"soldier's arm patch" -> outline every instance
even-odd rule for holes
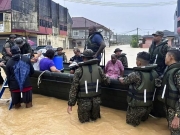
[[[126,77],[124,79],[124,84],[133,84],[138,82],[139,80],[140,82],[141,77],[140,79],[140,74],[137,72],[133,72],[131,73]]]

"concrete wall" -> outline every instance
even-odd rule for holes
[[[50,45],[49,44],[53,46],[54,48],[61,47],[65,48],[69,48],[69,44],[67,38],[68,37],[57,36],[49,35],[45,36],[47,35],[38,35],[37,38],[37,45],[48,45],[46,44]]]
[[[149,48],[152,43],[153,38],[146,38],[145,44],[142,45],[142,48]],[[171,46],[173,46],[174,42],[173,41],[174,37],[167,37],[168,41],[168,45]]]

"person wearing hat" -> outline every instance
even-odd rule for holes
[[[6,72],[8,85],[11,93],[12,98],[12,102],[16,109],[17,109],[22,106],[21,105],[22,99],[25,104],[26,104],[26,108],[28,108],[32,107],[32,86],[30,82],[30,77],[28,77],[34,73],[34,69],[31,63],[29,58],[20,54],[20,49],[18,46],[14,46],[11,48],[12,58],[7,62],[6,67]]]
[[[9,39],[6,39],[6,42],[2,49],[2,59],[7,62],[12,56],[10,49],[12,48],[12,46],[16,45],[14,44],[14,40],[16,37],[16,35],[12,34],[9,36]]]
[[[128,63],[127,58],[125,53],[120,53],[123,51],[119,48],[116,48],[114,52],[116,55],[118,60],[120,60],[122,62],[123,66],[127,68],[128,67]]]
[[[98,59],[93,59],[93,55],[94,55],[93,51],[90,49],[85,49],[82,55],[83,59],[83,62],[79,63],[78,62],[79,67],[75,72],[72,84],[70,89],[69,96],[67,112],[70,114],[70,113],[72,110],[72,105],[73,107],[76,103],[77,100],[78,108],[78,116],[79,120],[81,123],[88,122],[91,120],[94,121],[99,118],[100,118],[100,105],[101,101],[100,97],[101,93],[101,83],[109,84],[110,83],[110,79],[104,74],[101,68],[101,67],[98,66]]]
[[[15,44],[20,48],[21,52],[22,53],[20,54],[27,55],[31,56],[32,54],[32,50],[30,44],[28,42],[27,43],[25,39],[22,38],[24,37],[19,37],[15,39]]]
[[[63,62],[67,62],[67,55],[66,57],[65,52],[61,52],[63,51],[63,48],[62,47],[58,47],[56,51],[58,52],[54,55],[63,57]]]
[[[155,68],[156,72],[160,75],[158,76],[162,76],[166,68],[165,60],[166,54],[169,48],[168,45],[167,41],[169,40],[164,40],[163,37],[164,37],[164,33],[161,31],[157,31],[156,33],[152,34],[154,36],[153,39],[152,43],[149,49],[150,59],[150,64],[157,64],[157,67]],[[155,117],[157,117],[161,116],[162,112],[162,111],[158,111],[157,113],[157,108],[160,110],[161,110],[162,109],[163,111],[163,106],[164,107],[162,102],[156,102],[158,99],[155,97],[153,104],[153,108],[151,112],[151,115]],[[159,88],[157,88],[157,91],[159,91]],[[159,108],[160,106],[162,108],[160,109]]]
[[[162,75],[166,67],[165,62],[165,57],[169,47],[168,46],[168,40],[164,40],[162,39],[164,35],[165,34],[161,31],[157,31],[156,33],[152,34],[154,36],[153,41],[149,49],[150,57],[150,64],[156,64],[158,65],[156,69],[156,70],[160,76],[161,75]]]
[[[123,78],[124,77],[120,77],[119,80],[121,83],[122,84],[129,85],[129,91],[128,89],[127,99],[128,105],[126,117],[126,123],[131,125],[133,126],[137,126],[139,125],[141,121],[146,121],[152,108],[152,101],[155,88],[155,79],[158,78],[158,74],[157,73],[154,69],[157,65],[150,65],[149,63],[150,57],[149,53],[145,52],[140,52],[137,54],[136,61],[136,65],[138,66],[133,68],[134,72],[130,73],[127,77]]]

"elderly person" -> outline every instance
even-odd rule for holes
[[[112,54],[111,56],[111,60],[109,61],[108,62],[105,67],[105,70],[106,76],[110,77],[112,79],[118,79],[119,76],[123,76],[124,72],[124,68],[121,61],[117,60],[117,58],[115,54]]]
[[[78,62],[76,63],[81,62],[83,61],[83,58],[82,58],[80,50],[78,48],[74,48],[73,50],[74,54],[74,55],[71,59],[70,57],[69,63]]]
[[[75,55],[69,60],[69,63],[73,64],[71,63],[75,62],[78,63],[83,61],[83,58],[82,58],[80,50],[78,48],[74,48],[73,51]],[[70,70],[70,74],[74,74],[75,70],[79,67],[75,66],[73,67],[71,67]]]
[[[52,59],[53,59],[55,52],[52,50],[50,49],[46,51],[45,56],[44,58],[40,60],[39,67],[40,67],[40,71],[44,71],[47,70],[53,72],[62,72],[56,68],[54,63]]]

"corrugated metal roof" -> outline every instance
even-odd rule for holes
[[[0,0],[0,11],[10,10],[11,8],[11,0]]]

